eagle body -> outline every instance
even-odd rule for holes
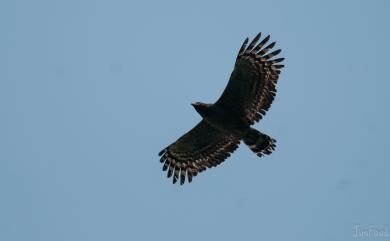
[[[249,125],[246,125],[244,121],[235,113],[221,106],[213,104],[206,104],[199,102],[195,102],[197,103],[192,104],[197,112],[199,113],[208,124],[222,132],[226,133],[230,133],[234,134],[237,138],[241,138],[244,133],[249,127]]]
[[[159,152],[160,160],[163,165],[163,171],[167,171],[167,178],[173,177],[173,184],[180,180],[180,184],[184,184],[186,178],[190,183],[195,175],[209,168],[214,167],[220,164],[234,152],[242,140],[258,157],[271,154],[275,147],[276,140],[251,127],[263,117],[273,101],[276,93],[276,84],[283,65],[279,64],[285,58],[275,58],[282,50],[269,51],[275,46],[275,42],[267,44],[270,39],[269,35],[260,41],[261,32],[248,44],[249,39],[246,38],[239,51],[232,74],[226,87],[219,99],[213,104],[208,104],[197,102],[192,104],[203,119],[193,128],[174,142]]]

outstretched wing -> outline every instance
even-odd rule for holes
[[[176,182],[180,176],[180,184],[184,184],[186,175],[188,179],[188,183],[192,181],[192,177],[205,170],[208,168],[214,167],[220,164],[236,150],[240,142],[240,140],[233,136],[223,133],[209,125],[206,121],[203,120],[195,126],[195,127],[159,153],[161,157],[161,162],[164,163],[163,168],[164,171],[168,170],[167,177],[170,178],[173,174],[173,183],[177,183]]]
[[[230,77],[229,82],[222,95],[215,104],[219,105],[230,110],[235,114],[239,116],[250,126],[261,119],[269,108],[273,100],[276,93],[276,85],[280,71],[284,66],[279,64],[284,58],[271,59],[280,53],[280,49],[268,53],[275,45],[275,41],[265,47],[270,38],[269,34],[259,44],[255,44],[260,40],[261,34],[260,32],[247,47],[248,37],[244,42],[238,54],[233,72]]]

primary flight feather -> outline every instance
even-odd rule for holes
[[[163,164],[163,170],[167,172],[168,179],[173,176],[173,184],[180,180],[180,184],[184,184],[186,178],[190,183],[195,175],[207,169],[219,165],[237,149],[241,140],[255,153],[259,156],[268,155],[274,150],[276,141],[267,135],[251,127],[262,118],[270,107],[276,93],[276,84],[283,65],[280,64],[285,58],[275,58],[282,50],[271,51],[276,42],[268,43],[270,36],[266,37],[259,42],[261,38],[261,32],[248,44],[250,39],[246,38],[239,51],[234,68],[229,80],[228,84],[220,98],[213,104],[208,104],[197,102],[192,104],[197,112],[204,118],[192,129],[159,153],[160,160]]]

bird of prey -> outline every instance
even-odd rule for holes
[[[241,140],[258,156],[269,155],[275,148],[276,141],[267,135],[251,127],[262,118],[270,107],[276,93],[276,83],[283,67],[280,63],[285,58],[274,58],[282,50],[269,51],[275,46],[275,42],[267,44],[270,39],[269,35],[260,41],[261,32],[248,44],[248,37],[243,43],[238,53],[233,71],[224,92],[214,104],[208,104],[197,102],[191,104],[203,119],[192,129],[159,153],[161,163],[163,163],[163,170],[167,172],[168,179],[173,175],[173,184],[180,180],[180,184],[184,184],[187,176],[188,183],[199,173],[209,168],[219,165],[237,149]]]

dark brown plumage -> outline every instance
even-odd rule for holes
[[[228,84],[220,98],[213,104],[196,103],[192,104],[196,110],[203,118],[195,127],[159,153],[160,160],[163,164],[163,170],[167,172],[168,178],[173,176],[173,184],[180,180],[180,184],[184,184],[186,177],[189,183],[199,173],[209,168],[219,165],[237,149],[241,140],[254,152],[259,156],[268,155],[274,150],[276,141],[270,137],[250,127],[261,119],[269,108],[276,94],[276,85],[280,71],[284,66],[279,64],[285,58],[272,58],[281,53],[280,49],[267,53],[275,46],[275,42],[267,44],[271,36],[266,37],[257,44],[261,36],[261,32],[248,44],[248,37],[244,42],[239,51],[234,68],[229,80]]]

